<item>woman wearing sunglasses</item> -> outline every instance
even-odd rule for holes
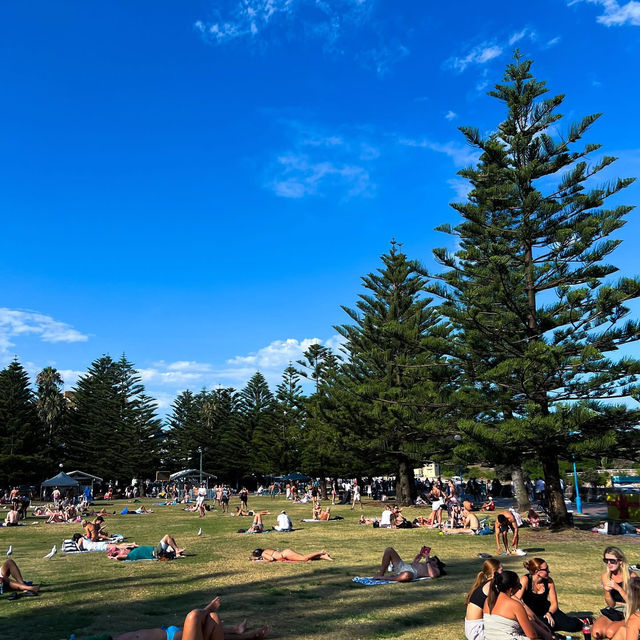
[[[555,632],[560,631],[574,632],[581,631],[583,627],[583,621],[567,615],[559,609],[557,594],[554,581],[550,576],[549,564],[543,558],[533,558],[523,564],[528,573],[520,578],[521,586],[517,595],[523,602],[535,615],[540,620]]]
[[[603,615],[594,623],[592,631],[594,638],[612,638],[618,629],[624,626],[625,609],[629,590],[630,579],[638,576],[630,570],[624,554],[618,547],[610,546],[605,549],[603,556],[603,561],[605,565],[605,570],[602,574],[601,581],[604,591],[605,600],[607,607],[601,610]]]

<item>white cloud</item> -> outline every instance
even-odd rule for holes
[[[321,340],[317,338],[306,339],[299,341],[296,339],[291,338],[283,340],[276,340],[254,353],[244,356],[237,356],[228,360],[227,363],[233,365],[237,364],[246,365],[253,365],[261,369],[268,368],[283,368],[287,366],[289,361],[294,361],[301,358],[303,353],[313,344],[321,344]]]
[[[595,4],[603,7],[604,13],[597,17],[597,22],[608,26],[621,26],[627,24],[635,26],[640,26],[640,2],[634,0],[624,3],[620,3],[616,0],[585,0],[591,4]],[[569,5],[575,4],[583,0],[572,0]]]
[[[444,115],[445,119],[450,120],[457,118],[457,114],[454,111],[450,110]]]
[[[292,33],[305,33],[321,39],[329,46],[333,46],[345,30],[359,25],[367,19],[373,0],[332,0],[328,2],[316,0],[216,0],[213,7],[214,18],[210,21],[198,20],[193,26],[209,41],[219,45],[238,38],[254,38],[280,26],[289,26]],[[291,28],[294,21],[300,22]]]
[[[409,55],[410,51],[402,44],[397,43],[395,44],[389,44],[371,49],[361,54],[361,58],[364,62],[364,66],[373,68],[380,77],[387,75],[393,66],[401,60]]]
[[[271,186],[276,195],[288,198],[301,198],[307,195],[315,195],[322,194],[323,188],[333,186],[345,190],[348,196],[369,195],[374,191],[368,171],[361,166],[338,163],[326,160],[316,162],[306,154],[291,154],[277,157],[276,164],[278,168],[276,172],[277,176],[272,181]]]
[[[537,33],[533,30],[526,27],[521,30],[521,31],[513,33],[508,40],[508,45],[512,46],[523,39],[527,38],[532,41],[537,40]]]
[[[561,41],[561,37],[560,36],[556,36],[548,41],[547,42],[545,46],[548,48],[550,48],[554,46],[560,42]]]
[[[65,342],[63,343],[84,342],[88,340],[88,336],[80,332],[64,322],[56,321],[50,316],[37,312],[11,309],[7,308],[0,308],[0,354],[6,354],[14,344],[14,339],[36,334],[43,342],[56,343]]]
[[[485,43],[473,48],[465,57],[454,57],[448,60],[448,64],[457,71],[462,72],[469,66],[475,64],[483,64],[501,55],[503,51],[503,47],[496,44],[491,44]]]
[[[399,144],[411,147],[422,148],[444,154],[451,158],[456,166],[466,166],[476,163],[479,157],[479,152],[470,147],[456,142],[436,143],[424,138],[422,139],[402,138],[398,140]]]
[[[372,196],[375,191],[375,185],[371,177],[370,170],[371,164],[381,155],[378,147],[370,143],[361,130],[341,131],[328,130],[294,120],[281,120],[280,124],[285,126],[291,139],[291,148],[278,154],[266,169],[267,175],[263,185],[280,197],[298,199],[307,196],[322,196],[339,194],[344,198]]]
[[[447,183],[456,194],[456,199],[461,201],[466,199],[468,195],[472,188],[471,184],[468,181],[461,178],[454,178],[447,180]]]

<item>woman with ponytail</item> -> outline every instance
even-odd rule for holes
[[[474,582],[466,597],[465,632],[466,640],[484,640],[483,608],[489,591],[490,582],[495,573],[499,573],[503,570],[500,561],[491,557],[485,561],[482,566],[482,570],[478,573]]]
[[[522,587],[517,595],[522,601],[535,615],[541,621],[554,631],[579,632],[583,627],[583,621],[567,615],[559,609],[557,594],[554,581],[550,576],[549,564],[542,558],[533,558],[523,564],[528,573],[520,579]]]
[[[538,640],[539,637],[534,626],[530,620],[522,603],[514,596],[521,586],[518,576],[514,571],[504,571],[500,573],[495,573],[490,583],[488,595],[483,608],[484,614],[484,640]]]
[[[614,636],[614,640],[637,640],[640,636],[640,578],[630,578],[626,613],[625,620],[625,625],[619,629]]]
[[[611,545],[604,550],[603,559],[605,570],[601,576],[601,583],[603,587],[605,600],[607,607],[601,610],[603,615],[594,622],[592,633],[594,638],[613,638],[617,631],[624,625],[627,597],[629,592],[631,579],[637,577],[635,573],[630,571],[625,555],[620,549]]]

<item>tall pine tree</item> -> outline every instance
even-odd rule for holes
[[[544,470],[553,522],[561,526],[568,521],[560,489],[558,460],[570,451],[606,451],[635,437],[640,410],[615,402],[615,398],[639,397],[635,376],[640,372],[640,363],[632,358],[607,356],[640,336],[640,325],[629,318],[628,302],[640,296],[640,281],[634,277],[610,278],[618,269],[605,261],[621,240],[611,236],[622,227],[631,207],[602,208],[606,200],[629,185],[632,179],[620,179],[591,188],[590,179],[616,160],[605,155],[589,164],[586,159],[600,148],[592,143],[574,151],[574,147],[599,117],[593,114],[570,126],[563,140],[554,138],[563,96],[546,98],[547,88],[530,74],[531,62],[516,54],[515,61],[506,68],[505,81],[489,93],[506,107],[506,119],[486,138],[473,128],[461,129],[468,142],[482,152],[479,164],[460,173],[473,185],[467,202],[454,205],[464,220],[454,228],[445,225],[439,229],[456,237],[459,248],[454,254],[438,249],[434,255],[448,270],[440,276],[444,283],[431,289],[443,297],[442,311],[450,318],[460,340],[457,363],[466,372],[468,387],[467,410],[476,406],[474,419],[462,424],[468,435],[503,455],[511,450],[520,457],[539,459]]]

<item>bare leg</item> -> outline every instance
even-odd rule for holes
[[[9,558],[2,565],[0,569],[0,574],[5,577],[3,578],[10,588],[14,590],[29,591],[29,592],[38,593],[39,589],[39,585],[26,585],[24,581],[21,573],[17,565],[13,559]]]
[[[179,547],[177,543],[173,537],[169,535],[165,535],[160,542],[167,544],[173,548],[177,556],[184,554],[185,549]]]
[[[324,550],[318,552],[310,554],[304,555],[294,551],[290,549],[286,549],[281,552],[284,558],[290,561],[306,562],[320,559],[332,561],[334,559]]]
[[[403,561],[402,560],[398,553],[393,548],[389,547],[385,549],[383,555],[380,570],[376,577],[382,577],[387,570],[390,563],[396,566]]]

